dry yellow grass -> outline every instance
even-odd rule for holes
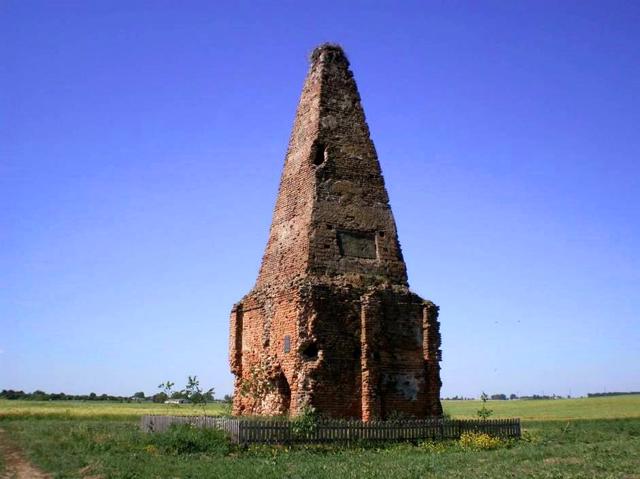
[[[147,403],[122,403],[95,401],[39,401],[17,400],[0,400],[0,417],[53,416],[67,416],[76,418],[89,417],[133,417],[151,414],[164,415],[202,415],[202,407],[189,404],[181,405],[174,405]],[[206,414],[213,416],[229,414],[230,408],[227,403],[213,403],[206,406]]]
[[[584,398],[553,400],[534,400],[488,401],[487,408],[494,410],[492,418],[519,417],[525,420],[564,420],[585,419],[640,418],[640,395],[628,395],[594,398]],[[0,417],[47,416],[92,417],[135,417],[149,414],[172,415],[202,415],[202,407],[192,405],[171,405],[148,403],[119,403],[95,401],[46,401],[0,400]],[[469,418],[476,417],[476,411],[481,408],[481,401],[443,401],[445,411],[456,418]],[[206,406],[206,413],[213,416],[230,414],[230,406],[225,403],[213,403]]]
[[[492,418],[520,417],[524,420],[562,420],[587,419],[636,418],[640,418],[640,395],[607,396],[606,397],[546,400],[523,400],[487,401],[487,408],[494,410]],[[481,401],[476,400],[472,401],[444,401],[443,405],[446,412],[454,417],[467,418],[476,417],[476,411],[482,407]]]

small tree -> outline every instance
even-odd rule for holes
[[[173,389],[174,383],[170,381],[167,381],[162,383],[157,387],[163,391],[159,394],[164,394],[166,400],[167,398],[171,398],[174,393]]]
[[[187,400],[191,401],[194,405],[201,405],[203,412],[203,416],[206,416],[206,405],[208,401],[213,401],[214,395],[214,387],[204,391],[201,388],[197,376],[188,376],[188,380],[186,386],[181,392]]]
[[[488,399],[488,395],[484,392],[482,392],[481,397],[482,404],[482,408],[477,411],[477,414],[479,418],[487,420],[493,413],[493,410],[487,408],[486,405]]]
[[[306,405],[298,415],[293,420],[292,429],[295,437],[302,439],[307,438],[316,431],[320,417],[316,409],[312,406]]]
[[[140,399],[145,399],[145,393],[140,391],[141,392],[137,392],[131,397],[135,398]]]

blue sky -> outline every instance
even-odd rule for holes
[[[12,1],[0,4],[0,388],[112,394],[153,393],[166,378],[181,384],[192,373],[221,395],[232,391],[227,355],[228,311],[254,283],[266,240],[288,138],[312,47],[324,41],[341,42],[350,58],[386,180],[413,289],[441,306],[444,395],[478,396],[479,392],[584,394],[588,392],[640,389],[640,8],[639,2],[322,2]]]

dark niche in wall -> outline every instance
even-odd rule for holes
[[[306,359],[309,359],[314,360],[318,358],[318,355],[319,351],[316,342],[312,342],[306,346],[302,352],[302,356]]]
[[[314,165],[318,166],[322,164],[326,159],[326,148],[324,144],[320,143],[316,143],[314,146],[313,157],[313,161]]]

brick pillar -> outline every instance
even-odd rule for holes
[[[428,400],[425,406],[426,414],[432,416],[438,416],[442,415],[442,409],[440,401],[440,392],[442,383],[440,378],[441,344],[440,325],[438,319],[439,311],[439,307],[430,301],[423,302],[423,351],[425,363],[425,373],[427,380],[427,392]]]
[[[382,406],[379,391],[380,372],[378,342],[380,330],[381,309],[380,300],[371,294],[361,296],[361,385],[362,421],[368,421],[377,419],[382,417]]]
[[[243,317],[243,307],[242,303],[237,303],[232,309],[230,319],[230,329],[229,348],[230,366],[231,372],[239,379],[242,375],[242,349]]]

